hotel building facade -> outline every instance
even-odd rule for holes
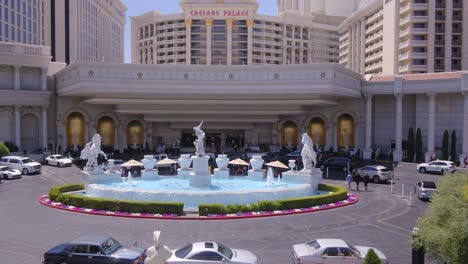
[[[187,152],[193,148],[193,127],[203,120],[207,139],[206,146],[229,151],[242,145],[259,146],[266,150],[284,146],[300,146],[300,133],[308,132],[318,146],[336,150],[349,148],[363,150],[366,158],[376,151],[392,155],[398,161],[405,158],[405,143],[409,128],[421,129],[426,157],[439,153],[444,130],[455,131],[458,136],[457,152],[461,160],[468,152],[468,71],[410,74],[367,74],[342,62],[340,43],[345,37],[343,24],[362,10],[373,7],[361,1],[358,11],[352,12],[353,1],[342,1],[350,3],[350,9],[339,8],[335,10],[321,1],[311,1],[310,11],[302,10],[308,6],[308,1],[280,1],[282,13],[275,17],[257,14],[258,2],[249,0],[201,1],[181,1],[182,14],[168,15],[151,12],[132,18],[132,64],[92,62],[75,62],[60,70],[50,70],[56,64],[49,63],[49,81],[46,93],[57,93],[49,96],[53,106],[45,109],[49,121],[45,123],[34,113],[29,120],[24,118],[29,112],[29,107],[20,107],[17,114],[15,105],[2,104],[0,120],[6,127],[0,137],[16,141],[23,149],[31,146],[26,139],[31,137],[38,142],[47,142],[43,136],[48,132],[48,148],[64,150],[74,145],[83,145],[96,133],[102,134],[104,148],[123,151],[134,146],[154,148],[158,145],[180,144]],[[16,74],[5,74],[8,85],[2,84],[2,94],[15,93]],[[0,61],[10,56],[13,61],[18,55],[0,48]],[[352,59],[363,58],[357,45],[347,44],[355,48]],[[37,131],[33,136],[23,136],[23,127],[31,123],[27,131]],[[351,13],[348,18],[341,16],[344,10]],[[319,9],[311,3],[319,3]]]

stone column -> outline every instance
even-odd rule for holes
[[[191,33],[192,19],[188,18],[186,20],[185,18],[186,34],[186,65],[191,65]],[[154,53],[157,54],[157,52]]]
[[[15,143],[18,148],[18,152],[22,150],[21,145],[21,119],[20,112],[21,106],[16,106],[14,107],[15,111]]]
[[[42,107],[42,148],[47,148],[49,152],[50,151],[52,151],[48,149],[48,130],[47,107],[43,106],[45,107]]]
[[[124,124],[123,123],[125,122],[119,122],[120,124],[118,127],[118,132],[119,130],[118,137],[119,135],[118,139],[119,149],[120,153],[123,153],[124,149],[126,149],[127,144],[126,139],[126,128]]]
[[[393,153],[393,160],[396,161],[402,161],[402,131],[402,106],[403,94],[396,94],[396,116],[395,121],[396,119],[395,128],[395,149]]]
[[[20,72],[21,66],[16,65],[12,67],[14,67],[14,90],[20,90]]]
[[[211,52],[212,36],[212,29],[213,19],[209,18],[208,17],[205,21],[207,29],[206,42],[207,40],[207,65],[211,65],[211,58],[212,50]]]
[[[363,152],[363,155],[364,159],[371,159],[372,155],[372,151],[371,147],[372,143],[372,107],[373,95],[367,95],[366,106],[366,120],[365,127],[366,131],[365,136],[365,148]]]
[[[468,156],[468,92],[465,92],[463,93],[464,97],[464,106],[463,125],[463,139],[462,137],[463,143],[462,150],[463,152],[461,156],[460,154],[460,162],[461,166],[464,166],[464,158]]]
[[[248,32],[248,65],[253,65],[253,32],[254,20],[252,19],[247,19],[246,24],[247,22]]]
[[[41,68],[41,89],[42,91],[46,91],[47,89],[47,77],[48,69],[46,68]]]
[[[428,105],[428,137],[427,146],[428,148],[426,153],[425,154],[425,161],[428,162],[431,160],[431,156],[435,154],[435,129],[436,107],[436,97],[435,93],[428,93],[429,100]]]
[[[333,148],[335,152],[338,150],[338,140],[337,123],[335,122],[332,123],[333,137]]]
[[[226,20],[227,32],[227,65],[232,65],[232,33],[233,21],[235,21],[231,18],[227,18]]]

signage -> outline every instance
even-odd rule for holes
[[[199,10],[191,10],[189,14],[191,15],[189,16],[211,17],[248,17],[250,12],[246,10],[218,10],[203,9]]]

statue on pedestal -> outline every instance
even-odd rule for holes
[[[195,135],[196,133],[197,138],[194,142],[194,143],[196,150],[196,156],[199,157],[203,157],[205,156],[204,141],[205,135],[204,131],[201,130],[201,127],[203,123],[203,121],[202,120],[200,124],[198,127],[194,127]]]
[[[99,155],[100,154],[104,156],[106,160],[108,158],[107,157],[105,153],[101,150],[101,135],[97,134],[93,136],[92,141],[86,144],[84,149],[81,152],[80,158],[84,160],[87,159],[85,170],[91,172],[95,172],[98,168],[98,164],[97,159]]]
[[[303,147],[301,153],[303,165],[304,167],[302,171],[305,172],[310,172],[316,164],[316,153],[313,147],[314,145],[312,140],[308,134],[304,133],[302,136],[302,141]]]

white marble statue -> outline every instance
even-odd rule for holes
[[[313,147],[314,145],[312,140],[308,134],[304,133],[302,136],[302,141],[303,147],[301,153],[303,165],[304,167],[302,171],[307,172],[311,171],[316,164],[316,153]]]
[[[172,252],[171,251],[167,246],[162,246],[161,248],[159,240],[161,231],[155,231],[153,232],[154,240],[154,244],[152,247],[148,248],[146,252],[147,256],[144,262],[146,264],[163,264],[172,256]]]
[[[205,135],[204,131],[201,130],[201,127],[203,123],[203,121],[202,120],[200,124],[198,127],[194,127],[195,135],[196,133],[197,138],[194,142],[194,144],[196,148],[196,156],[199,157],[203,157],[205,156],[204,141]]]
[[[80,158],[84,160],[85,159],[87,159],[87,163],[85,169],[87,171],[93,172],[94,171],[98,170],[98,166],[97,159],[100,153],[101,154],[107,159],[107,157],[105,153],[101,150],[101,135],[97,134],[93,136],[92,141],[86,144],[84,149],[81,152]]]

